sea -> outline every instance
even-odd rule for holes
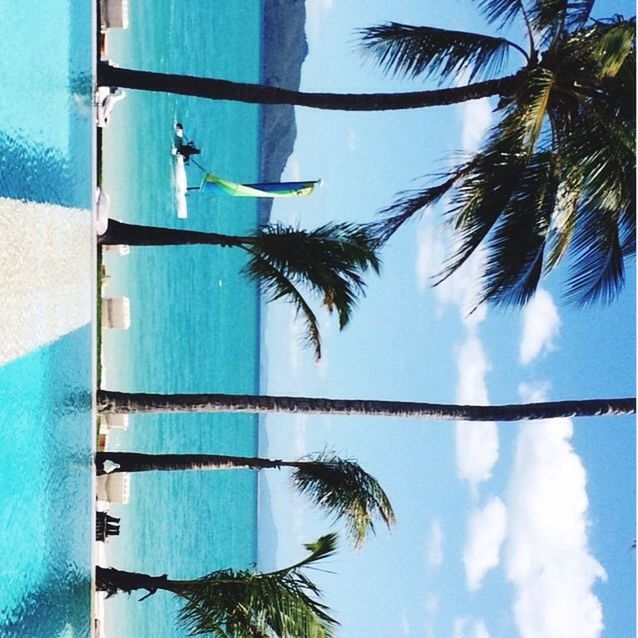
[[[129,297],[132,325],[127,331],[103,330],[100,362],[94,373],[95,251],[90,220],[97,180],[110,197],[110,216],[136,223],[239,234],[254,231],[259,216],[256,201],[188,195],[188,219],[177,218],[179,177],[171,150],[177,121],[202,151],[196,160],[209,171],[238,182],[259,181],[259,107],[129,91],[115,106],[102,136],[102,162],[97,174],[91,162],[97,144],[92,112],[93,21],[97,0],[33,0],[0,4],[0,148],[0,446],[4,455],[0,468],[0,575],[0,638],[70,638],[91,636],[92,484],[92,448],[97,424],[92,411],[92,384],[117,390],[175,392],[258,392],[260,385],[260,298],[257,286],[241,273],[246,259],[237,249],[208,247],[132,248],[128,254],[104,254],[103,295]],[[220,568],[252,568],[257,562],[257,477],[253,471],[151,473],[132,476],[128,504],[112,505],[111,514],[120,518],[120,535],[107,539],[104,559],[113,567],[190,579]],[[129,0],[129,28],[109,30],[106,50],[113,63],[137,68],[216,76],[248,81],[259,81],[261,65],[261,2],[241,0]],[[254,455],[259,448],[257,416],[228,414],[131,416],[127,431],[111,432],[109,449],[156,452],[200,452]],[[176,623],[178,601],[160,591],[141,603],[136,596],[118,595],[106,601],[101,635],[111,638],[160,638],[186,635]],[[186,175],[190,185],[198,185],[202,171],[189,165]]]
[[[178,247],[132,247],[127,255],[114,251],[104,252],[104,296],[129,298],[131,321],[129,330],[103,330],[100,384],[107,389],[156,392],[258,392],[260,385],[260,299],[258,287],[241,272],[247,258],[239,249],[202,246]],[[131,223],[239,234],[254,232],[259,217],[255,200],[190,193],[187,198],[188,218],[178,218],[180,177],[172,151],[176,123],[181,123],[186,136],[202,150],[196,159],[199,166],[238,183],[259,181],[259,106],[126,90],[124,99],[115,104],[108,127],[103,130],[101,182],[110,199],[110,216]],[[257,475],[249,470],[154,473],[131,475],[129,503],[111,506],[111,515],[121,518],[120,535],[106,540],[106,561],[117,568],[190,579],[221,568],[252,568],[257,560]],[[129,27],[108,32],[107,49],[111,63],[134,68],[219,77],[242,81],[259,81],[261,65],[261,2],[230,0],[220,3],[203,0],[133,0],[129,2]],[[255,455],[258,449],[258,416],[241,414],[131,415],[127,431],[110,431],[108,448],[126,451]],[[105,636],[165,638],[187,635],[175,622],[180,603],[172,595],[160,592],[139,603],[138,596],[117,595],[105,602]],[[189,186],[198,186],[203,172],[193,163],[185,168]]]

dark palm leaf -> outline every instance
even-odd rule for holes
[[[440,283],[460,268],[488,235],[512,198],[516,198],[536,144],[541,134],[546,105],[554,78],[550,72],[540,69],[529,75],[528,80],[515,101],[508,105],[505,115],[493,129],[483,150],[475,156],[453,193],[453,202],[449,211],[459,242],[456,250],[434,283]]]
[[[346,223],[328,224],[311,231],[297,229],[280,225],[266,226],[251,247],[286,277],[295,283],[299,283],[322,295],[323,302],[329,310],[336,310],[341,328],[347,324],[358,295],[363,293],[365,285],[361,274],[369,269],[379,272],[380,261],[376,253],[376,241],[364,227]]]
[[[333,555],[336,549],[336,535],[330,534],[322,537],[314,543],[306,545],[311,553],[308,557],[292,566],[269,573],[259,573],[243,570],[220,570],[193,581],[176,581],[183,585],[175,592],[185,601],[179,615],[179,619],[190,635],[211,635],[219,638],[270,637],[294,638],[304,636],[315,638],[330,638],[337,623],[329,614],[329,609],[320,601],[321,592],[303,572],[304,568],[313,567],[317,562]]]
[[[377,516],[389,527],[395,519],[391,504],[387,496],[376,479],[367,473],[355,462],[339,458],[332,452],[324,452],[316,456],[296,463],[292,478],[293,484],[300,493],[309,497],[319,507],[331,514],[337,519],[344,518],[350,535],[357,547],[363,543],[367,532],[374,532],[374,520]]]
[[[595,0],[535,0],[529,4],[528,16],[532,27],[539,35],[542,44],[549,46],[568,31],[572,31],[582,28],[588,20]]]
[[[244,248],[252,255],[245,271],[248,275],[260,280],[270,299],[285,298],[293,303],[305,320],[309,342],[313,345],[317,358],[321,354],[317,319],[298,289],[302,286],[321,296],[323,304],[331,311],[336,309],[341,329],[347,324],[358,297],[364,293],[366,287],[361,274],[369,269],[379,272],[380,261],[376,253],[377,247],[376,240],[366,228],[352,224],[342,223],[325,225],[310,231],[275,224],[264,227],[259,235],[245,242]]]
[[[624,282],[624,262],[618,228],[618,217],[616,211],[590,205],[581,205],[579,209],[579,218],[574,230],[570,250],[574,258],[570,273],[567,299],[581,305],[588,305],[598,301],[607,302],[614,299]]]
[[[413,77],[438,75],[440,81],[448,81],[462,71],[467,71],[470,82],[479,76],[489,76],[504,67],[509,48],[516,48],[527,57],[526,51],[506,39],[479,34],[428,27],[419,27],[395,23],[389,23],[360,30],[360,49],[375,60],[378,65],[385,73]]]
[[[496,23],[502,27],[512,22],[517,16],[521,16],[527,23],[527,18],[525,8],[522,0],[478,0],[479,8],[487,20],[492,23]]]
[[[292,304],[298,315],[302,317],[305,325],[305,338],[307,345],[313,348],[315,359],[320,361],[321,355],[321,341],[318,322],[316,316],[302,295],[292,281],[276,268],[265,258],[261,254],[255,253],[250,249],[246,249],[251,255],[251,259],[243,269],[246,274],[260,283],[260,289],[264,294],[267,301],[275,301],[279,299],[283,299]]]
[[[384,218],[367,224],[369,231],[376,237],[379,244],[385,243],[398,229],[404,223],[410,219],[416,214],[439,202],[442,197],[451,190],[467,169],[462,167],[448,173],[445,180],[431,187],[421,190],[410,191],[400,194],[397,201],[379,212]]]
[[[519,305],[526,303],[536,291],[543,269],[543,253],[556,202],[558,186],[557,162],[550,152],[542,152],[534,155],[522,174],[519,187],[514,192],[488,239],[486,263],[484,270],[482,296],[497,304],[501,303]]]

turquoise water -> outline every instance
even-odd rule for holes
[[[110,276],[105,295],[130,297],[132,326],[128,331],[109,331],[104,336],[105,388],[143,391],[187,391],[255,392],[259,385],[259,301],[257,287],[240,274],[245,258],[235,250],[211,247],[134,247],[126,257],[108,253],[105,262]],[[258,107],[128,91],[125,100],[117,103],[104,134],[104,185],[111,198],[111,215],[124,221],[241,234],[255,229],[258,208],[254,201],[190,195],[188,219],[177,219],[173,186],[174,159],[170,152],[175,121],[182,121],[186,133],[203,150],[197,161],[219,174],[240,182],[258,179]],[[256,475],[248,470],[237,471],[152,473],[132,476],[129,504],[111,508],[121,517],[121,535],[107,541],[108,563],[121,568],[191,578],[222,567],[248,567],[256,561]],[[223,10],[207,1],[138,0],[130,5],[130,27],[125,31],[109,33],[109,57],[122,66],[212,75],[250,81],[258,80],[260,64],[260,14],[258,3],[224,2]],[[131,416],[129,430],[110,437],[110,448],[135,451],[232,453],[250,455],[257,451],[257,417],[249,415],[195,415]],[[159,638],[185,635],[174,623],[176,600],[161,591],[143,602],[120,596],[106,602],[108,636],[151,636]],[[189,183],[198,184],[202,173],[190,166]],[[183,46],[187,34],[193,46]]]
[[[87,326],[64,337],[48,347],[41,348],[0,368],[0,447],[4,452],[0,472],[0,526],[5,532],[0,537],[3,583],[0,593],[0,636],[88,636],[89,616],[91,521],[90,483],[91,479],[90,365],[91,329]]]
[[[18,294],[27,301],[17,322],[3,322],[0,337],[0,411],[0,446],[4,456],[0,469],[0,559],[2,563],[2,586],[0,590],[0,635],[10,637],[88,636],[90,621],[91,533],[91,362],[90,293],[93,267],[87,247],[76,256],[74,247],[68,246],[70,236],[60,233],[61,221],[80,231],[90,247],[90,211],[84,216],[77,208],[90,209],[92,198],[92,154],[91,78],[92,52],[91,3],[72,0],[43,0],[29,3],[1,3],[0,8],[0,77],[0,197],[4,197],[0,219],[0,293],[5,305]],[[59,285],[59,275],[85,292],[76,311],[86,318],[75,323],[84,326],[73,330],[61,322],[53,344],[37,327],[58,320],[49,314],[49,301],[73,304]],[[34,274],[34,262],[27,257],[27,243],[44,228],[32,226],[36,220],[45,226],[42,237],[56,246],[53,256],[65,257],[58,262],[43,251]],[[20,230],[26,241],[7,241],[9,225]],[[30,282],[49,285],[48,289],[33,290]],[[19,357],[6,344],[19,344]],[[40,206],[25,206],[26,201],[44,203]],[[77,209],[50,207],[47,202]],[[14,306],[2,311],[17,312]]]

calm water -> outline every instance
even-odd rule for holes
[[[2,563],[2,586],[0,590],[0,635],[31,637],[89,636],[91,495],[91,373],[92,335],[90,325],[93,275],[90,220],[91,194],[91,3],[74,0],[43,0],[29,3],[1,3],[0,8],[0,72],[3,84],[0,96],[0,245],[0,444],[4,458],[0,468],[0,559]]]
[[[256,286],[239,274],[245,260],[236,250],[207,247],[132,248],[128,256],[107,255],[106,262],[110,277],[105,294],[130,297],[132,325],[129,331],[105,333],[105,387],[144,391],[204,391],[255,392],[259,384],[259,302]],[[112,216],[137,223],[240,233],[255,229],[258,209],[254,201],[191,195],[188,220],[177,219],[173,189],[173,158],[170,152],[175,121],[182,121],[186,133],[203,150],[196,160],[207,168],[236,181],[255,181],[258,176],[258,107],[128,91],[125,99],[117,104],[104,137],[104,185],[111,197]],[[191,578],[222,567],[247,567],[256,561],[256,477],[251,471],[158,473],[132,476],[130,504],[114,508],[121,519],[121,535],[107,541],[108,562],[118,567]],[[260,16],[257,2],[228,1],[221,7],[206,0],[138,0],[130,5],[130,28],[109,36],[109,56],[122,66],[215,75],[252,82],[259,78]],[[257,451],[257,417],[249,415],[192,415],[132,416],[128,431],[110,438],[110,446],[121,450],[253,454]],[[134,597],[117,597],[106,602],[108,636],[184,636],[173,622],[178,607],[171,596],[159,593],[139,604]],[[202,174],[194,167],[188,168],[189,184],[198,185]],[[186,35],[196,46],[182,46]]]

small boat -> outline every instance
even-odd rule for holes
[[[185,159],[182,153],[179,152],[184,138],[183,127],[179,122],[174,125],[174,138],[171,153],[175,159],[174,163],[173,180],[175,203],[177,217],[182,219],[187,218],[188,214],[186,197],[187,187],[187,178],[185,166]]]
[[[191,156],[193,155],[200,154],[200,149],[196,147],[193,141],[185,138],[182,123],[176,123],[174,128],[175,136],[171,153],[179,158],[180,156],[184,163],[188,163]]]

